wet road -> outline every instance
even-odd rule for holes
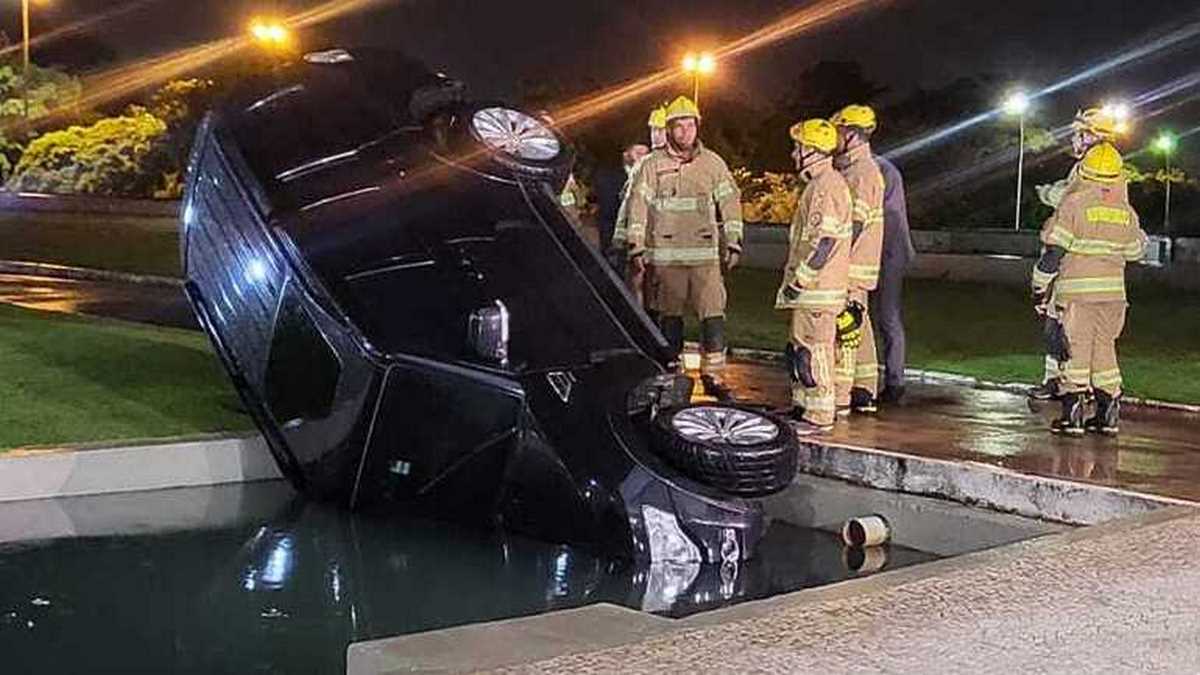
[[[41,310],[83,314],[183,328],[198,329],[197,325],[181,289],[163,285],[144,285],[114,282],[63,279],[35,276],[0,274],[0,302]]]
[[[1022,395],[957,386],[913,384],[902,405],[884,409],[876,418],[857,416],[839,423],[829,439],[835,442],[901,452],[940,459],[982,462],[1036,475],[1080,481],[1200,501],[1200,415],[1127,406],[1123,412],[1122,435],[1117,440],[1091,436],[1076,440],[1051,436],[1046,430],[1057,409],[1057,404],[1041,404],[1033,408]],[[181,291],[172,287],[54,279],[0,274],[0,301],[38,309],[79,313],[190,328],[196,325]],[[782,367],[736,362],[730,366],[730,378],[739,399],[782,407],[788,403],[788,385]]]
[[[1030,474],[1123,488],[1141,492],[1200,501],[1200,415],[1129,406],[1122,410],[1122,433],[1116,440],[1095,435],[1072,439],[1050,435],[1047,427],[1060,410],[1057,403],[1031,404],[1022,394],[957,386],[911,383],[901,405],[884,407],[876,417],[856,415],[839,422],[828,438],[835,443],[893,451],[939,459],[980,462]],[[788,385],[783,367],[742,363],[731,366],[730,378],[739,398],[783,407],[789,402]]]

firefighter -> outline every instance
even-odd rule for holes
[[[725,358],[724,319],[726,300],[723,271],[733,269],[739,261],[743,234],[740,193],[725,162],[699,141],[700,111],[694,102],[681,95],[666,109],[667,145],[650,153],[639,169],[629,197],[627,234],[632,268],[636,274],[652,264],[654,274],[651,307],[659,316],[659,324],[673,351],[682,351],[685,309],[695,311],[700,321],[701,347],[701,378],[706,392],[719,398],[728,398],[729,391],[723,380]]]
[[[850,104],[834,115],[831,121],[838,131],[838,146],[833,162],[849,186],[852,197],[852,232],[849,269],[849,302],[858,304],[864,311],[861,339],[856,348],[839,347],[836,380],[838,414],[848,414],[851,410],[862,413],[877,412],[878,375],[879,371],[872,325],[867,313],[869,293],[877,288],[882,254],[884,181],[881,171],[871,152],[870,139],[877,126],[875,113],[869,106]]]
[[[1100,143],[1087,150],[1078,166],[1076,183],[1065,193],[1057,209],[1042,230],[1043,253],[1033,271],[1032,286],[1035,307],[1043,308],[1051,301],[1064,329],[1066,357],[1061,390],[1062,414],[1051,426],[1054,433],[1078,436],[1089,430],[1111,435],[1118,433],[1121,386],[1122,380],[1114,343],[1123,330],[1127,306],[1124,276],[1125,264],[1142,259],[1146,240],[1137,215],[1127,199],[1122,184],[1123,160],[1113,144]],[[1084,397],[1090,388],[1096,399],[1096,416],[1084,421]]]
[[[1040,201],[1053,208],[1057,208],[1064,196],[1079,185],[1079,162],[1090,148],[1100,143],[1114,143],[1118,134],[1117,121],[1100,107],[1078,111],[1072,124],[1071,153],[1076,160],[1066,178],[1049,185],[1041,185],[1036,188]],[[1032,388],[1028,393],[1034,400],[1048,400],[1057,398],[1062,375],[1061,347],[1058,337],[1061,333],[1061,325],[1053,310],[1053,301],[1047,303],[1045,318],[1046,352],[1044,359],[1044,374],[1042,383]],[[1114,187],[1127,199],[1127,184],[1123,175]]]
[[[636,271],[627,255],[628,237],[628,209],[630,188],[637,180],[639,170],[647,154],[639,159],[628,171],[629,177],[623,190],[622,200],[617,214],[612,244],[613,258],[626,267],[625,278],[638,303],[645,307],[647,279],[650,275],[644,264],[638,265]],[[666,120],[667,110],[665,105],[658,107],[651,111],[648,121],[648,128],[651,151],[665,148],[667,144]]]
[[[852,226],[852,197],[846,181],[833,166],[833,155],[838,145],[838,130],[825,119],[808,119],[791,127],[790,134],[794,142],[793,159],[806,185],[799,199],[790,230],[789,254],[775,305],[777,309],[791,310],[790,340],[786,350],[792,386],[792,418],[801,423],[800,432],[806,435],[831,430],[835,419],[836,401],[834,373],[838,326],[836,320],[847,304]]]

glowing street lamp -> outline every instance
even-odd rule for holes
[[[1155,140],[1152,146],[1155,151],[1163,155],[1165,172],[1164,171],[1165,194],[1163,232],[1169,236],[1169,218],[1171,179],[1171,156],[1176,148],[1177,142],[1176,138],[1168,132],[1162,132]]]
[[[257,18],[251,21],[248,30],[252,38],[261,45],[269,49],[281,49],[287,46],[291,38],[290,32],[284,24],[276,20]]]
[[[1114,120],[1115,130],[1118,135],[1123,135],[1128,134],[1132,126],[1132,112],[1131,107],[1128,103],[1122,102],[1109,102],[1102,105],[1102,112]]]
[[[1027,95],[1022,91],[1016,91],[1009,95],[1003,103],[1003,109],[1006,114],[1017,116],[1019,121],[1019,148],[1017,176],[1015,216],[1015,229],[1020,230],[1020,219],[1023,173],[1023,164],[1025,141],[1025,116],[1030,106],[1030,102]]]
[[[716,70],[716,59],[711,53],[705,52],[698,54],[689,52],[684,57],[681,64],[683,70],[692,75],[693,81],[693,101],[699,106],[699,87],[700,77],[710,75]]]

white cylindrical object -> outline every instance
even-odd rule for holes
[[[848,546],[863,547],[870,547],[879,546],[888,542],[891,536],[890,523],[881,515],[874,514],[870,515],[857,517],[847,520],[842,529],[843,540]]]

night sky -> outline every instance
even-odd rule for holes
[[[802,69],[819,60],[858,60],[869,77],[890,87],[891,96],[901,96],[917,86],[933,87],[958,77],[990,73],[1002,81],[1038,87],[1170,30],[1200,20],[1200,6],[1193,0],[893,0],[724,64],[714,86],[751,104],[780,99]],[[808,3],[770,0],[381,0],[376,9],[343,18],[321,28],[330,37],[345,44],[394,45],[469,83],[479,95],[505,95],[519,79],[549,78],[574,89],[589,83],[612,84],[675,61],[688,47],[710,45],[749,31]],[[259,0],[160,0],[101,28],[93,36],[114,52],[118,61],[172,49],[239,30],[259,7],[309,7],[317,2]],[[1062,93],[1060,104],[1074,108],[1112,95],[1132,95],[1200,67],[1200,38]],[[35,8],[35,30],[121,3],[110,0],[53,0],[48,8]],[[1182,129],[1200,124],[1200,105],[1182,106],[1161,120]],[[6,33],[19,37],[18,15],[9,11]]]

